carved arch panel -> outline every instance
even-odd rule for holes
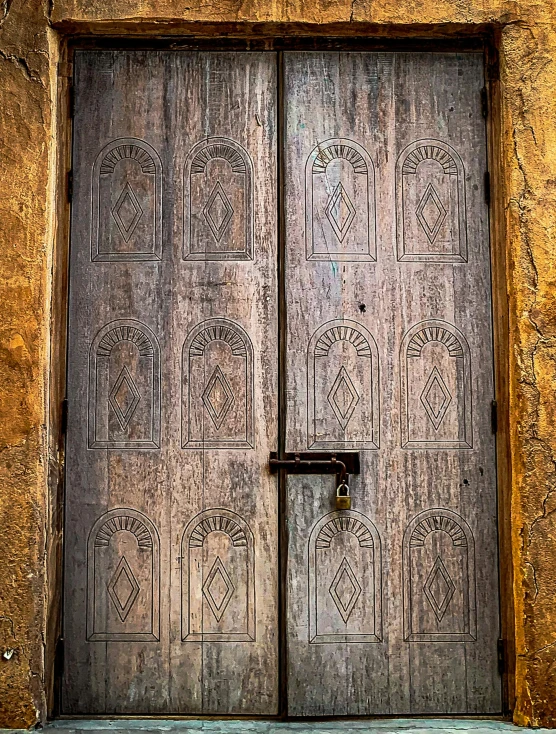
[[[475,551],[473,534],[468,524],[455,512],[445,509],[430,509],[419,514],[410,522],[404,534],[403,546],[404,618],[404,640],[409,641],[434,641],[443,642],[474,641],[476,637],[476,604]]]
[[[121,319],[109,323],[98,332],[90,347],[89,362],[88,429],[89,439],[89,448],[135,449],[160,447],[160,349],[154,333],[144,324],[138,321]]]
[[[308,403],[308,447],[312,449],[323,448],[363,448],[376,449],[380,446],[379,433],[380,418],[379,401],[379,362],[378,349],[374,338],[363,325],[346,319],[340,319],[325,323],[313,334],[308,347]]]
[[[182,641],[253,642],[256,638],[255,569],[254,538],[248,524],[237,514],[229,510],[218,508],[201,512],[192,519],[184,531],[181,548],[182,580]]]
[[[382,641],[382,590],[381,545],[378,531],[370,519],[358,512],[350,511],[330,512],[316,523],[311,532],[308,551],[309,617],[309,643],[316,644],[346,642],[372,643]]]
[[[354,141],[342,138],[325,140],[315,147],[307,159],[305,180],[306,246],[306,256],[308,260],[364,261],[376,261],[375,173],[373,164],[366,150]]]
[[[87,548],[87,641],[158,641],[160,636],[160,546],[158,533],[154,525],[143,513],[127,508],[119,508],[110,511],[99,517],[90,531]]]
[[[189,334],[182,349],[182,448],[254,448],[253,387],[253,347],[248,335],[239,324],[226,319],[216,318],[199,323]]]
[[[468,262],[466,218],[465,173],[462,160],[454,148],[442,141],[425,139],[416,141],[405,148],[399,156],[396,166],[397,253],[398,261],[454,262]]]
[[[92,261],[145,261],[162,259],[162,164],[155,149],[144,141],[133,138],[119,138],[106,145],[99,153],[94,164],[92,178],[92,210],[91,255]]]
[[[183,257],[187,260],[252,260],[254,236],[254,174],[252,161],[247,151],[237,142],[227,138],[214,137],[198,142],[189,153],[184,170],[184,244]]]
[[[414,325],[405,335],[402,342],[400,358],[401,392],[401,427],[402,447],[424,449],[447,448],[468,449],[473,447],[472,386],[471,381],[471,357],[468,343],[463,334],[453,325],[441,320],[427,320]]]

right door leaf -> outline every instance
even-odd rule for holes
[[[499,630],[496,452],[490,406],[495,395],[488,209],[482,192],[488,156],[480,96],[484,81],[482,53],[407,53],[293,52],[285,54],[285,156],[287,357],[286,362],[286,451],[359,451],[361,474],[349,477],[351,511],[335,511],[335,483],[329,476],[288,477],[286,520],[288,532],[287,591],[288,713],[299,716],[500,713],[501,689],[497,658]]]

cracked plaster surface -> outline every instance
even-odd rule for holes
[[[160,28],[169,33],[182,33],[186,22],[221,23],[223,28],[237,28],[239,23],[260,24],[270,34],[276,22],[349,27],[356,33],[372,24],[375,31],[387,34],[390,25],[402,30],[431,25],[435,32],[490,23],[498,29],[501,58],[501,137],[499,154],[505,174],[496,182],[503,202],[509,307],[510,433],[512,474],[511,507],[516,646],[516,723],[556,727],[556,302],[556,1],[552,0],[316,0],[189,0],[3,0],[0,5],[0,128],[3,145],[0,155],[0,300],[2,307],[0,330],[0,651],[14,650],[8,661],[0,657],[0,726],[29,727],[46,714],[47,573],[46,530],[49,514],[46,486],[46,468],[49,460],[48,411],[50,280],[54,242],[56,189],[53,163],[58,139],[54,118],[58,48],[65,29],[110,32]]]

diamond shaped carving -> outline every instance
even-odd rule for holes
[[[203,393],[202,400],[217,430],[220,428],[235,400],[233,393],[228,381],[218,365],[214,371]]]
[[[345,556],[338,569],[330,587],[329,592],[344,622],[347,623],[361,593],[361,587],[356,578]]]
[[[124,366],[111,391],[109,397],[109,403],[113,409],[123,430],[126,430],[130,421],[134,414],[140,401],[140,394],[126,366]]]
[[[455,592],[455,586],[440,556],[437,556],[436,560],[423,588],[427,599],[433,610],[438,621],[441,622],[446,612],[452,598]]]
[[[113,603],[122,622],[126,622],[125,621],[138,596],[140,589],[139,585],[124,555],[120,561],[107,587],[109,595]]]
[[[447,410],[452,400],[452,397],[444,381],[437,368],[435,366],[428,379],[424,389],[421,395],[421,401],[435,429],[438,429],[444,418]]]
[[[224,191],[219,181],[217,181],[203,210],[203,214],[216,240],[220,241],[234,213],[234,210],[228,197]]]
[[[430,243],[433,244],[446,217],[447,212],[440,199],[433,185],[429,183],[420,201],[416,211],[417,218],[427,237]]]
[[[220,558],[221,557],[217,557],[213,565],[206,581],[202,588],[202,591],[217,621],[221,619],[235,590],[235,588]]]
[[[125,241],[129,241],[137,225],[143,214],[141,206],[130,184],[127,182],[112,210],[112,214]]]
[[[342,428],[346,428],[360,399],[360,397],[355,388],[345,368],[341,367],[332,386],[327,398]]]
[[[349,230],[356,214],[356,210],[342,184],[339,182],[329,200],[325,211],[328,219],[339,241],[343,241]]]

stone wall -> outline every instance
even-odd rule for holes
[[[501,167],[495,182],[497,205],[496,231],[505,233],[495,245],[504,249],[508,264],[501,290],[506,290],[509,334],[509,406],[509,443],[511,450],[511,479],[504,487],[508,520],[511,514],[511,550],[505,559],[513,566],[513,600],[515,608],[515,722],[556,727],[556,377],[556,200],[556,2],[549,0],[225,0],[209,3],[177,0],[1,0],[0,5],[0,122],[3,147],[0,153],[0,316],[0,643],[0,727],[27,727],[44,718],[49,706],[56,624],[59,546],[57,533],[59,391],[55,389],[64,371],[57,356],[62,338],[56,329],[64,277],[51,278],[61,250],[66,244],[61,170],[68,122],[59,111],[60,72],[59,55],[68,34],[85,33],[137,34],[246,33],[271,35],[276,32],[433,35],[467,33],[491,27],[497,36],[500,53],[499,135],[492,138]]]

